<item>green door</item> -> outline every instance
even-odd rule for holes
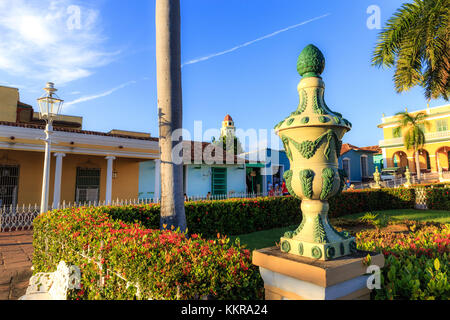
[[[212,195],[220,195],[227,194],[227,169],[225,168],[212,168]]]

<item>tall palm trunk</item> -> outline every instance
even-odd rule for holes
[[[420,182],[421,176],[420,164],[419,153],[418,149],[416,149],[415,152],[415,160],[416,170],[417,178],[418,182]]]
[[[158,108],[161,160],[161,213],[160,226],[179,227],[184,232],[186,228],[183,188],[183,164],[174,163],[172,153],[174,146],[183,141],[181,136],[173,141],[172,136],[175,130],[182,128],[182,91],[181,80],[180,9],[180,0],[156,0],[156,48],[157,70]]]

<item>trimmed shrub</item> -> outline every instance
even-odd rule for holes
[[[247,199],[232,199],[217,201],[209,201],[185,202],[185,208],[187,224],[190,233],[196,233],[208,238],[214,237],[219,233],[229,235],[236,235],[248,233],[293,225],[301,223],[301,218],[300,209],[301,201],[292,197],[265,197],[267,198]],[[151,204],[147,205],[132,205],[120,207],[100,207],[95,210],[105,212],[113,218],[132,223],[139,222],[146,228],[155,229],[159,229],[160,211],[160,205],[156,204]]]
[[[232,199],[216,201],[185,202],[185,209],[188,228],[190,233],[196,233],[208,238],[215,237],[217,233],[225,234],[230,236],[243,234],[300,224],[301,220],[301,200],[294,197],[270,197],[251,199]],[[330,217],[337,217],[366,211],[410,208],[414,208],[414,189],[393,189],[346,191],[336,197],[329,200],[330,206]],[[160,206],[156,204],[148,205],[132,205],[120,207],[102,207],[95,209],[105,212],[113,218],[132,223],[139,222],[146,228],[159,229]]]
[[[219,299],[263,299],[263,284],[257,268],[251,264],[250,251],[237,244],[230,244],[228,238],[217,235],[215,240],[206,240],[193,233],[189,239],[184,234],[174,231],[165,231],[146,229],[139,224],[134,224],[112,219],[110,215],[97,208],[79,208],[54,211],[39,216],[34,220],[33,259],[34,273],[56,271],[57,265],[61,260],[80,267],[82,275],[81,290],[71,290],[68,296],[72,299],[86,299],[90,300],[101,299],[115,300],[122,299],[178,299],[189,300],[211,295]]]
[[[449,195],[450,188],[438,188],[432,187],[434,188],[427,188],[425,192],[426,193],[427,203],[427,208],[429,209],[442,210],[446,210],[450,211],[450,193]]]
[[[359,190],[345,191],[333,198],[329,200],[330,207],[329,216],[335,218],[351,214],[374,211],[375,210],[382,210],[401,209],[414,208],[415,198],[414,189],[400,188],[393,189],[365,190]]]

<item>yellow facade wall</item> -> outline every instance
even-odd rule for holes
[[[436,132],[437,130],[437,121],[440,120],[444,120],[442,119],[436,119],[438,120],[433,120],[427,121],[428,124],[423,128],[425,129],[424,131],[425,133],[429,133]],[[393,134],[395,127],[387,127],[389,128],[384,128],[383,131],[384,139],[392,139],[396,138]],[[450,128],[450,117],[449,115],[446,119],[448,123],[448,127]]]
[[[422,149],[429,153],[431,172],[437,172],[441,168],[444,170],[450,170],[448,160],[448,151],[450,151],[450,136],[448,133],[450,130],[450,105],[441,106],[433,108],[429,108],[409,113],[414,115],[420,112],[426,113],[428,116],[428,124],[424,126],[427,142]],[[408,150],[403,146],[398,146],[397,142],[393,143],[389,141],[386,147],[381,146],[384,150],[386,159],[386,167],[394,167],[394,155],[403,152],[407,154],[409,169],[416,170],[414,150]],[[392,139],[396,139],[393,134],[394,129],[399,126],[396,116],[383,118],[383,123],[378,126],[378,127],[383,129],[383,133],[385,141]],[[438,121],[441,122],[443,121],[447,123],[447,131],[443,132],[438,132]],[[421,169],[425,170],[427,169],[426,156],[419,156],[420,165]],[[397,143],[397,146],[389,146],[389,143],[393,145]],[[437,138],[433,133],[438,134]]]
[[[19,177],[18,199],[17,204],[22,205],[29,205],[40,204],[42,185],[42,180],[44,157],[44,153],[40,152],[7,150],[0,150],[0,165],[19,165],[20,168]],[[66,154],[63,160],[61,183],[61,202],[65,201],[67,203],[75,201],[76,191],[76,173],[77,167],[90,168],[99,168],[101,173],[100,180],[99,201],[105,201],[107,161],[104,157],[79,155],[73,154]],[[117,178],[113,179],[112,190],[112,200],[118,199],[122,200],[129,199],[137,199],[139,191],[139,159],[118,158],[114,160],[113,171],[117,171]],[[56,163],[56,159],[52,153],[50,174],[49,203],[51,205],[53,201],[54,180]]]
[[[17,104],[19,100],[19,93],[18,89],[0,86],[0,121],[16,122],[17,118]]]
[[[441,168],[445,170],[450,170],[448,163],[448,154],[443,152],[444,148],[450,148],[450,141],[448,142],[442,142],[426,144],[423,149],[429,153],[431,170],[433,172],[438,172],[438,164],[437,162],[439,159]],[[416,170],[414,150],[407,150],[403,147],[396,147],[394,148],[386,148],[387,167],[394,167],[394,162],[393,158],[395,154],[399,152],[403,152],[407,154],[409,166],[410,170]],[[419,160],[421,169],[425,170],[427,167],[426,158],[419,155]]]

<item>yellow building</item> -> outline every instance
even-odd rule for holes
[[[54,130],[52,134],[49,205],[66,202],[105,201],[117,199],[136,199],[139,195],[139,162],[159,159],[158,139],[147,134],[120,130],[113,130],[107,133],[82,130],[82,117],[60,115],[53,123]],[[40,203],[43,177],[45,124],[31,106],[20,102],[18,89],[0,86],[0,205],[32,205]]]
[[[440,171],[446,172],[450,171],[450,104],[432,108],[427,108],[409,113],[414,115],[420,112],[426,113],[428,116],[427,121],[429,125],[422,128],[425,133],[426,143],[419,153],[419,159],[421,172],[429,172],[436,173]],[[380,141],[380,146],[383,152],[384,167],[404,167],[408,166],[412,172],[416,172],[415,157],[414,150],[406,150],[401,134],[396,135],[395,128],[399,127],[398,117],[394,116],[385,117],[383,114],[382,122],[377,128],[383,128],[384,140]]]

